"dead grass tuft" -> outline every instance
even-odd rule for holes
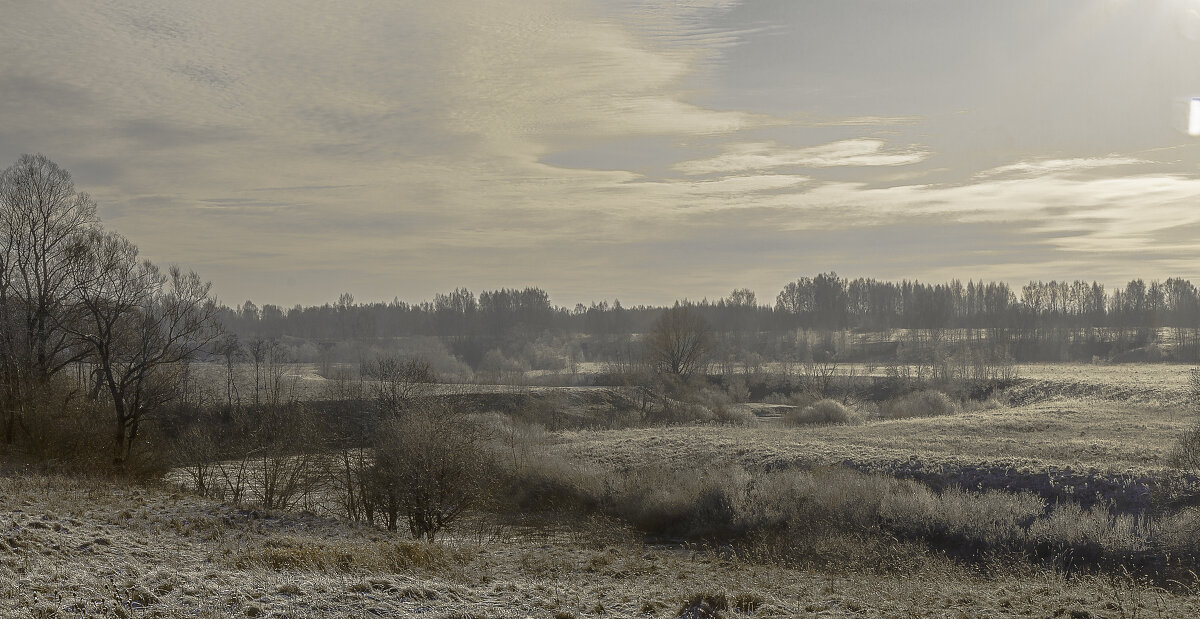
[[[785,425],[794,426],[825,424],[858,425],[864,420],[858,412],[848,408],[838,401],[830,399],[823,399],[803,408],[795,408],[783,414],[783,421]]]
[[[960,412],[961,407],[944,392],[933,390],[924,390],[914,392],[888,400],[880,404],[879,411],[879,417],[886,419],[899,419],[919,417],[933,417],[951,415]]]
[[[276,571],[311,571],[346,574],[393,573],[417,573],[458,576],[471,561],[472,553],[467,549],[456,546],[415,541],[377,542],[347,540],[337,544],[326,543],[310,538],[275,537],[259,543],[229,550],[224,562],[240,569],[261,567]]]

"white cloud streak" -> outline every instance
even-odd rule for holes
[[[732,145],[723,154],[712,158],[682,162],[673,167],[687,175],[717,174],[768,170],[787,167],[819,168],[845,166],[891,166],[908,165],[920,162],[928,156],[927,152],[915,147],[897,150],[885,148],[885,142],[875,139],[849,139],[806,148],[792,149],[782,147],[775,143],[744,143]]]
[[[811,126],[820,127],[859,126],[894,125],[912,125],[920,122],[921,118],[917,116],[858,116],[832,120],[815,122]]]
[[[1059,159],[1046,159],[1020,162],[995,168],[981,172],[978,176],[985,177],[1009,174],[1032,175],[1041,175],[1053,173],[1063,173],[1084,171],[1119,166],[1150,164],[1149,160],[1120,156],[1111,156],[1107,157]]]

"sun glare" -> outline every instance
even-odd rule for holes
[[[1189,102],[1187,113],[1187,133],[1191,136],[1200,136],[1200,97],[1192,97]]]

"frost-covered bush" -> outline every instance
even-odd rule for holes
[[[881,404],[879,409],[880,417],[887,419],[895,419],[915,417],[943,416],[958,413],[960,409],[959,405],[943,392],[932,390],[924,390],[910,393],[887,401]]]
[[[823,399],[803,408],[797,408],[787,412],[783,416],[783,423],[793,426],[819,424],[856,424],[861,422],[861,416],[855,411],[846,407],[837,401],[829,399]]]

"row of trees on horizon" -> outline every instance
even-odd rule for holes
[[[1200,328],[1200,291],[1187,279],[1171,278],[1163,282],[1134,279],[1122,288],[1108,290],[1099,282],[1072,281],[1030,282],[1017,291],[1004,282],[962,281],[934,284],[906,280],[895,282],[860,278],[849,280],[832,272],[797,279],[780,290],[773,305],[759,303],[753,290],[737,289],[721,299],[676,302],[700,313],[717,332],[769,332],[799,329],[822,330],[886,331],[896,329],[1083,329],[1154,330],[1161,327]],[[554,306],[545,290],[532,288],[484,291],[477,296],[463,287],[434,297],[433,301],[356,304],[351,294],[343,294],[336,304],[285,309],[269,304],[259,307],[249,300],[235,308],[221,308],[220,319],[233,332],[253,336],[343,340],[412,336],[467,337],[519,333],[534,334],[549,330],[590,335],[645,333],[666,307],[640,305],[626,308],[618,301],[568,307]]]

